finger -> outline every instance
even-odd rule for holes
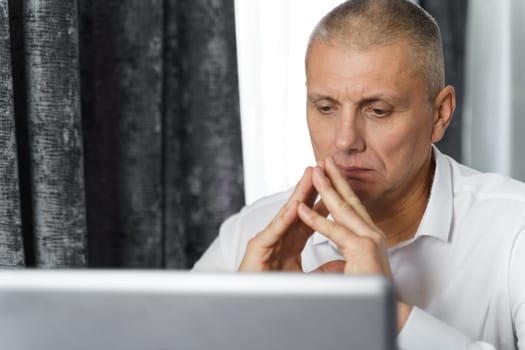
[[[303,250],[305,245],[307,241],[310,237],[315,231],[313,228],[307,225],[301,220],[296,220],[294,224],[292,225],[291,229],[295,233],[288,238],[294,242],[287,242],[291,246],[293,246],[293,250],[299,252]],[[312,210],[316,211],[320,215],[324,216],[324,217],[328,216],[329,212],[322,200],[320,200],[312,206]],[[303,203],[309,207],[311,206],[306,203]],[[299,205],[299,201],[297,204]]]
[[[293,202],[297,200],[301,201],[301,199],[308,198],[311,196],[311,191],[316,192],[312,185],[311,180],[312,167],[307,167],[304,172],[301,178],[296,185],[291,195],[286,202],[280,209],[278,213],[274,219],[280,216]]]
[[[275,248],[278,247],[277,243],[284,238],[286,240],[288,229],[298,220],[297,207],[299,202],[295,201],[284,208],[278,216],[262,231],[248,241],[244,256],[239,267],[239,271],[263,271],[274,268],[292,268],[282,265],[290,262],[278,258],[278,266],[274,266],[276,259],[271,257],[276,253]],[[296,257],[298,261],[293,266],[300,266],[300,257]],[[295,255],[288,251],[289,255]]]
[[[307,167],[304,172],[303,175],[298,183],[295,188],[287,203],[287,204],[291,203],[295,201],[304,202],[311,206],[317,197],[317,193],[312,183],[312,173],[313,167]]]
[[[287,231],[296,221],[298,217],[297,212],[298,201],[294,201],[284,206],[280,213],[275,217],[265,229],[252,238],[251,242],[251,246],[255,245],[264,248],[268,248],[272,246],[282,238],[282,237]]]
[[[322,216],[310,208],[303,204],[299,204],[298,210],[298,214],[302,221],[316,231],[322,234],[326,237],[331,240],[342,250],[346,247],[351,246],[353,241],[357,236],[355,233],[341,225]]]
[[[370,224],[374,224],[365,207],[357,196],[353,191],[347,180],[340,171],[337,167],[335,163],[332,158],[328,158],[324,163],[324,169],[327,176],[330,180],[333,186],[336,191],[342,198],[345,201],[352,206],[353,209],[366,221]]]
[[[329,216],[329,212],[327,208],[322,199],[321,199],[317,202],[316,202],[312,209],[321,215],[325,217]]]
[[[316,167],[313,172],[313,183],[320,195],[329,212],[330,212],[335,221],[340,223],[359,235],[366,236],[375,236],[375,225],[369,223],[359,215],[352,205],[345,201],[334,188],[332,184],[320,167]]]
[[[295,234],[291,238],[294,242],[286,242],[288,246],[293,246],[293,250],[301,251],[309,238],[314,232],[309,226],[305,225],[298,219],[297,210],[298,203],[304,203],[309,206],[313,206],[317,196],[317,192],[314,187],[312,181],[312,167],[307,167],[301,179],[298,183],[293,193],[287,202],[281,209],[278,214],[268,225],[265,229],[257,234],[250,242],[250,249],[260,248],[265,249],[270,248],[283,238],[288,231],[292,229]],[[328,215],[328,210],[321,200],[315,207],[323,215]]]
[[[344,273],[344,270],[346,262],[343,260],[334,260],[326,263],[320,266],[316,269],[310,272],[313,273]]]
[[[382,274],[390,278],[392,276],[386,250],[386,246],[375,240],[373,238],[361,236],[344,226],[329,220],[303,204],[300,204],[298,210],[299,216],[303,221],[328,238],[336,244],[344,257],[345,263],[344,270],[345,274],[365,273]]]
[[[335,189],[332,183],[323,170],[319,167],[315,167],[312,177],[312,181],[323,201],[326,207],[335,220],[342,223],[352,230],[363,234],[370,229],[371,224],[359,215],[352,205],[343,199],[339,193]]]
[[[312,184],[312,168],[307,166],[301,178],[287,202],[283,205],[278,213],[266,227],[263,231],[259,232],[252,240],[257,244],[267,247],[273,244],[293,225],[297,218],[297,206],[296,202],[300,201],[313,202],[317,194]]]
[[[315,189],[312,182],[312,177],[313,167],[307,167],[301,179],[285,207],[287,209],[293,206],[294,213],[296,214],[295,219],[297,219],[297,203],[304,203],[310,207],[312,207],[322,215],[327,216],[328,214],[326,207],[322,201],[314,204],[318,196],[318,193]],[[292,238],[295,242],[294,246],[299,247],[303,247],[306,243],[307,239],[311,236],[314,231],[309,226],[305,225],[299,220],[292,221],[286,220],[289,225],[282,228],[278,228],[277,231],[273,230],[269,231],[268,234],[274,234],[274,236],[269,238],[269,244],[276,242],[287,230],[292,229],[295,233]],[[274,226],[271,222],[269,226]]]

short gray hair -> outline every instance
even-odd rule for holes
[[[424,75],[427,82],[427,92],[430,103],[444,86],[444,60],[441,36],[439,28],[435,20],[427,12],[417,5],[407,0],[348,0],[338,6],[324,16],[311,33],[306,54],[306,60],[312,44],[316,40],[361,50],[365,50],[389,44],[399,40],[407,40],[411,49],[411,59],[416,70]]]

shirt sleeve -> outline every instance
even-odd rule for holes
[[[452,350],[456,349],[479,350],[500,350],[493,346],[487,343],[472,340],[453,328],[424,311],[416,307],[414,307],[404,327],[398,336],[398,345],[400,350],[426,349],[431,350],[448,349]],[[515,239],[509,259],[508,282],[509,298],[512,315],[512,322],[517,345],[517,349],[525,350],[525,278],[523,278],[523,271],[525,267],[525,231],[521,231],[519,235]]]
[[[413,307],[412,311],[405,325],[397,338],[399,350],[415,350],[419,349],[432,350],[441,350],[445,349],[450,350],[496,350],[493,346],[487,343],[479,342],[474,342],[460,332],[453,328],[419,308]]]
[[[525,349],[525,279],[523,273],[525,266],[525,232],[522,231],[515,241],[513,247],[510,260],[509,279],[509,297],[515,334],[517,339],[518,349]]]
[[[236,253],[233,248],[237,246],[236,241],[235,243],[236,223],[240,214],[236,214],[222,223],[218,235],[202,256],[194,265],[192,269],[193,272],[235,272],[235,261]]]

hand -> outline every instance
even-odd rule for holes
[[[362,203],[352,190],[346,179],[339,171],[332,159],[328,159],[313,170],[312,180],[314,187],[318,192],[327,209],[331,214],[334,221],[329,220],[304,204],[299,204],[298,213],[301,220],[312,229],[319,232],[336,243],[345,260],[331,261],[318,268],[316,272],[343,272],[347,274],[381,274],[392,280],[392,276],[387,251],[387,240],[385,235],[373,222]],[[397,304],[397,319],[398,333],[403,328],[413,307],[398,299]]]
[[[306,206],[319,215],[327,215],[326,209],[322,202],[311,208],[317,197],[317,193],[313,187],[312,178],[312,168],[308,167],[305,171],[303,176],[297,185],[292,195],[277,215],[267,227],[255,236],[248,242],[245,254],[239,268],[239,271],[268,271],[275,270],[302,271],[301,260],[301,253],[308,239],[313,234],[314,230],[303,223],[298,217],[297,210],[299,203]]]
[[[333,222],[301,202],[297,211],[301,220],[314,231],[317,231],[333,241],[338,247],[345,261],[344,274],[381,274],[392,280],[392,276],[387,251],[387,240],[385,235],[373,222],[364,206],[352,190],[347,180],[340,172],[331,158],[314,168],[312,175],[312,182],[315,189],[319,194],[324,204],[334,219]]]

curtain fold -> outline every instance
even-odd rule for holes
[[[28,266],[51,267],[84,266],[86,261],[85,246],[86,237],[81,132],[80,126],[79,83],[76,22],[76,3],[72,1],[63,1],[52,4],[35,1],[9,1],[10,20],[1,22],[10,26],[2,29],[3,33],[13,34],[9,43],[5,43],[4,49],[11,47],[13,106],[18,148],[2,148],[9,153],[5,158],[16,157],[20,171],[20,176],[13,172],[10,182],[13,189],[20,183],[20,199],[10,201],[14,205],[20,202],[23,232],[10,232],[26,243],[24,264]],[[3,219],[15,218],[16,214],[7,214]],[[8,180],[8,176],[3,175],[2,181]]]
[[[85,0],[80,2],[81,26],[81,49],[84,140],[86,148],[86,180],[88,212],[87,212],[90,266],[162,267],[162,254],[162,110],[163,67],[162,63],[163,13],[162,1],[133,0],[106,2]]]
[[[27,122],[31,177],[30,192],[32,209],[35,264],[39,267],[69,267],[84,266],[86,262],[86,238],[83,151],[80,109],[80,91],[76,0],[48,1],[26,0],[24,4],[24,56],[14,58],[19,62],[25,62],[26,80],[21,82],[27,91],[26,97],[27,115],[18,115],[20,123]]]
[[[165,30],[164,51],[165,97],[164,101],[165,115],[174,117],[165,118],[165,195],[166,265],[173,267],[193,262],[201,255],[217,234],[220,223],[244,204],[244,189],[241,132],[235,32],[234,0],[197,0],[189,1],[167,0],[165,8]],[[184,242],[187,248],[184,263],[179,252]]]
[[[18,181],[18,165],[15,132],[13,93],[11,69],[10,34],[9,29],[9,13],[7,0],[0,0],[0,160],[0,266],[24,266],[24,253],[20,207],[20,195]]]
[[[244,204],[233,6],[233,1],[201,0],[129,0],[114,2],[55,0],[0,0],[1,120],[0,145],[3,158],[0,170],[0,266],[71,267],[92,267],[189,268],[217,234],[220,223]]]

